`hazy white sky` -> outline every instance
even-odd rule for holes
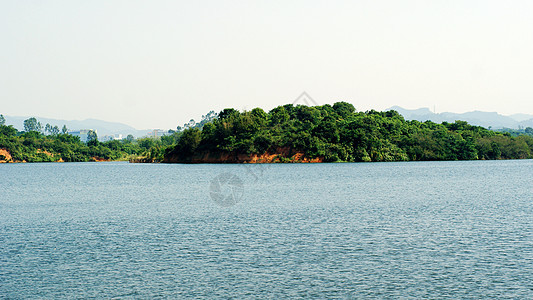
[[[0,113],[7,115],[29,115],[65,119],[95,118],[126,123],[138,128],[174,128],[211,110],[219,111],[227,106],[245,110],[260,106],[266,110],[292,101],[305,90],[320,104],[347,101],[353,103],[358,110],[385,109],[396,104],[407,108],[436,107],[437,111],[463,112],[472,110],[495,111],[506,114],[519,113],[533,114],[533,1],[468,1],[464,0],[450,1],[354,1],[251,1],[132,1],[48,1],[0,0]]]

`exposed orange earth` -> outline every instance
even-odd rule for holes
[[[12,156],[11,155],[8,151],[4,149],[0,149],[0,156],[4,156],[5,158],[5,160],[0,160],[0,163],[4,163],[8,162],[12,160]]]
[[[10,153],[10,152],[5,149],[0,149],[0,156],[2,156],[6,159],[2,159],[1,158],[0,163],[5,163],[12,162],[14,163],[25,162],[27,161],[13,161],[12,157]],[[49,156],[53,157],[54,155],[53,153],[39,149],[37,149],[37,153],[43,153]],[[99,157],[92,157],[92,161],[98,162],[109,161],[108,159],[104,159]],[[64,162],[64,161],[61,157],[60,159],[55,162]]]
[[[238,154],[225,152],[213,154],[214,153],[201,153],[195,154],[189,161],[183,161],[176,157],[165,158],[162,163],[275,163],[279,162],[300,163],[320,163],[324,161],[322,157],[311,158],[305,157],[304,153],[293,151],[289,148],[279,148],[275,153],[253,154]]]

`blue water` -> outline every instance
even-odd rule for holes
[[[533,289],[533,160],[515,161],[421,162],[340,164],[195,165],[105,163],[0,164],[0,298],[254,298],[436,298],[532,298]],[[232,180],[225,181],[216,176],[231,176]]]

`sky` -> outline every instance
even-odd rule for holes
[[[352,103],[358,111],[383,110],[395,105],[410,109],[428,107],[437,112],[496,111],[503,114],[525,113],[533,115],[533,1],[470,1],[466,0],[432,1],[395,0],[349,1],[285,0],[197,1],[97,1],[0,0],[0,114],[15,116],[37,116],[68,120],[92,118],[125,123],[140,129],[157,128],[170,129],[209,112],[229,107],[245,111],[259,106],[267,111],[279,105],[291,103],[305,90],[319,105],[343,101]]]

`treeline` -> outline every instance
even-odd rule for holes
[[[533,137],[525,135],[514,137],[507,133],[496,132],[461,121],[438,124],[431,122],[407,121],[396,111],[379,112],[373,110],[365,112],[356,112],[354,106],[344,101],[333,104],[313,107],[287,105],[276,107],[267,113],[258,107],[250,111],[240,112],[234,109],[226,109],[220,112],[217,118],[203,125],[203,129],[195,128],[185,129],[181,134],[176,145],[155,153],[154,157],[170,162],[191,162],[207,155],[227,154],[236,155],[270,154],[285,153],[279,161],[291,161],[289,156],[297,152],[302,153],[308,158],[318,158],[327,162],[344,162],[446,160],[507,159],[524,159],[533,157]]]
[[[497,129],[496,131],[504,133],[509,133],[511,136],[516,137],[521,135],[525,135],[533,137],[533,128],[529,127],[524,128],[514,129],[509,128]]]
[[[86,143],[82,142],[79,137],[64,133],[60,133],[47,135],[37,131],[19,131],[12,126],[0,125],[0,157],[0,161],[9,162],[56,162],[60,161],[69,162],[79,162],[109,160],[127,160],[139,156],[145,157],[157,153],[156,149],[163,149],[177,142],[177,135],[166,136],[158,140],[150,138],[135,139],[131,138],[104,142],[100,142],[95,138]]]
[[[36,132],[40,132],[46,134],[56,135],[60,133],[64,134],[68,133],[68,129],[65,124],[63,126],[61,130],[60,130],[58,126],[53,126],[48,123],[43,127],[41,123],[35,118],[33,117],[28,119],[24,120],[24,128],[25,132],[36,131]],[[0,125],[4,125],[5,124],[0,124]]]
[[[70,135],[67,126],[61,128],[48,124],[44,126],[35,118],[30,118],[24,121],[24,131],[19,131],[11,125],[7,127],[5,117],[0,114],[0,162],[79,162],[109,160],[133,160],[139,158],[161,157],[166,148],[176,144],[182,132],[169,131],[170,135],[154,138],[149,137],[136,139],[131,135],[124,139],[99,142],[95,131],[89,131],[86,142],[82,142],[78,136]],[[200,128],[206,122],[204,118],[201,122],[193,124],[195,128]],[[205,118],[213,118],[214,113],[210,112]]]
[[[24,123],[26,131],[19,131],[11,126],[6,126],[4,117],[0,115],[0,161],[50,162],[55,161],[77,162],[103,160],[132,160],[152,162],[162,161],[171,162],[202,162],[202,157],[211,156],[230,157],[272,154],[277,156],[277,161],[284,162],[300,161],[305,158],[329,162],[357,162],[380,161],[505,159],[533,158],[533,138],[531,128],[510,132],[496,132],[461,121],[438,124],[432,122],[407,121],[396,111],[378,112],[373,110],[365,112],[356,112],[354,106],[345,102],[313,107],[286,105],[277,107],[268,112],[258,108],[243,112],[227,108],[218,114],[210,111],[198,124],[192,120],[172,134],[157,139],[151,138],[134,139],[132,135],[122,140],[99,142],[95,136],[86,143],[81,142],[79,137],[68,135],[66,127],[61,129],[49,126],[42,127],[36,119],[29,119]]]

